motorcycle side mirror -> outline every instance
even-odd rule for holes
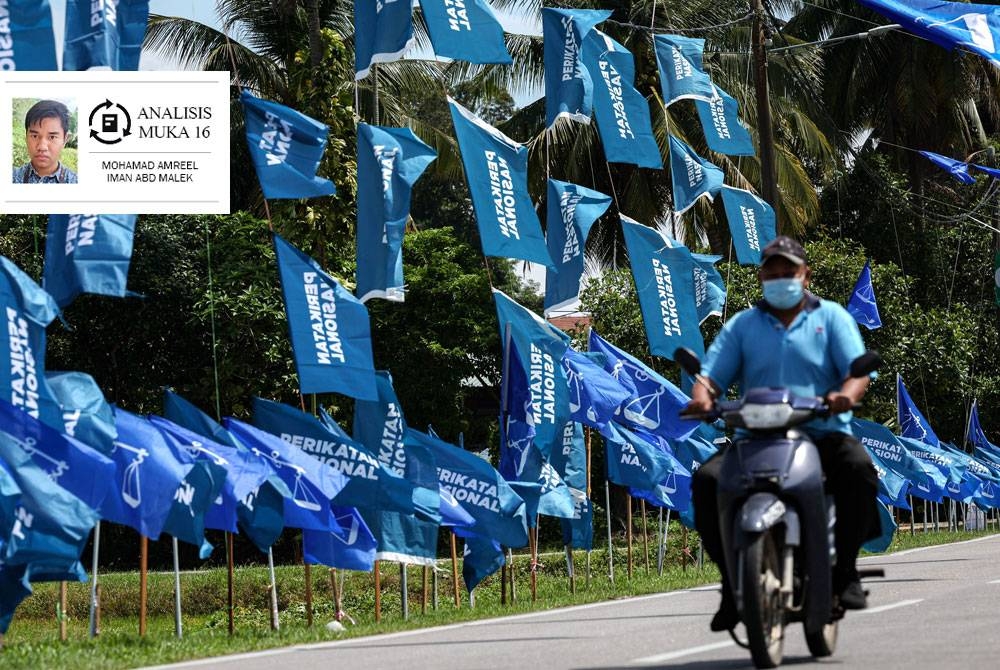
[[[701,371],[701,364],[699,358],[691,349],[680,347],[674,351],[674,359],[681,367],[685,372],[693,377],[697,377]]]
[[[880,355],[877,351],[867,351],[852,362],[850,366],[849,376],[853,378],[859,378],[867,376],[878,369],[882,364],[882,359]]]

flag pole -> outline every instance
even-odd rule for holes
[[[538,533],[538,524],[539,520],[536,514],[535,524],[534,528],[530,528],[528,533],[529,545],[529,550],[531,555],[530,572],[530,577],[531,599],[533,603],[537,600],[537,565],[538,553],[537,549]]]
[[[645,569],[647,577],[650,573],[650,565],[648,547],[647,518],[647,513],[646,502],[644,499],[640,501],[642,517],[642,525],[643,545]]]
[[[609,580],[614,584],[614,569],[613,550],[612,537],[611,520],[609,483],[606,477],[604,484],[605,493],[606,511],[608,550]]]
[[[912,538],[915,534],[915,511],[913,497],[912,495],[908,496],[910,505],[910,515],[911,519],[910,524],[910,534]]]
[[[504,553],[504,561],[501,566],[500,599],[500,605],[507,605],[507,585],[508,563],[506,551]]]
[[[421,614],[426,616],[429,593],[429,566],[424,565],[423,568],[423,593],[421,607]]]
[[[509,400],[508,396],[511,342],[512,333],[510,322],[505,322],[504,327],[501,390],[501,432],[504,440],[506,439],[508,418],[509,418]],[[510,604],[514,604],[514,583],[512,550],[508,547],[506,559],[501,567],[501,605],[507,604],[507,579],[509,574],[510,582]]]
[[[450,533],[450,543],[452,570],[453,587],[455,608],[459,608],[461,604],[458,580],[457,555],[456,536],[453,530]]]
[[[380,561],[375,559],[373,569],[375,596],[375,623],[381,623],[381,589],[380,566]]]
[[[174,570],[174,598],[175,630],[175,634],[178,639],[182,638],[183,633],[182,624],[180,578],[179,555],[178,541],[176,537],[172,537],[172,542],[173,564]]]
[[[61,580],[59,590],[59,610],[58,614],[59,630],[59,639],[64,643],[67,639],[67,617],[66,612],[68,604],[67,581]]]
[[[665,516],[666,517],[665,522],[662,526],[662,532],[660,535],[660,543],[658,557],[658,575],[662,576],[663,573],[667,548],[668,536],[671,510],[667,508]],[[664,516],[661,507],[661,519]]]
[[[626,499],[627,503],[626,514],[627,519],[626,528],[627,550],[627,570],[628,580],[631,581],[633,576],[633,531],[632,508],[632,498],[631,494],[627,494]]]
[[[432,570],[432,607],[434,611],[437,611],[439,607],[439,598],[438,575],[438,571],[436,563]]]
[[[98,564],[100,540],[101,521],[99,519],[94,526],[94,533],[92,555],[92,566],[91,587],[89,617],[89,637],[93,638],[98,635],[96,619],[96,613],[98,605]]]
[[[408,577],[407,566],[404,562],[400,562],[400,578],[401,600],[401,613],[404,621],[408,620],[409,609],[408,608]]]
[[[591,497],[591,431],[590,427],[586,427],[585,432],[586,464],[586,495],[592,513],[593,508]],[[589,591],[591,576],[591,550],[588,549],[586,555],[586,586]],[[593,515],[591,512],[591,522],[593,530]]]
[[[234,587],[234,545],[233,534],[226,530],[225,535],[227,570],[227,607],[228,633],[230,636],[234,635],[235,629]]]
[[[307,626],[309,627],[313,626],[314,620],[313,603],[312,584],[311,565],[305,562],[304,567],[305,604],[307,621]]]
[[[570,590],[571,595],[576,593],[575,569],[574,564],[574,557],[571,544],[565,544],[565,549],[567,561],[567,566]]]
[[[144,535],[140,535],[140,572],[139,633],[140,637],[146,636],[147,620],[147,589],[148,567],[148,538]]]
[[[508,572],[510,588],[510,604],[513,605],[516,601],[515,579],[514,568],[514,560],[512,548],[508,547],[507,552],[507,562],[509,565]]]
[[[270,593],[270,607],[271,629],[277,631],[280,626],[278,615],[278,608],[275,573],[272,548],[268,547],[268,567],[271,584]]]

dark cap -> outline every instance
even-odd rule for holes
[[[780,256],[785,258],[796,265],[803,265],[807,263],[806,253],[802,245],[795,240],[787,236],[782,235],[777,237],[765,246],[762,251],[761,262],[761,266],[771,258],[776,256]]]

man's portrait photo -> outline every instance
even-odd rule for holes
[[[78,184],[76,170],[76,109],[71,110],[65,103],[55,100],[41,100],[17,98],[13,100],[14,120],[13,184]]]

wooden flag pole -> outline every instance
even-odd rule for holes
[[[628,578],[631,582],[633,575],[633,530],[632,507],[632,496],[627,493],[627,523],[626,527],[627,543],[627,572]]]
[[[461,604],[458,578],[457,555],[457,545],[455,531],[451,531],[450,536],[450,542],[452,569],[454,600],[455,607],[459,608]]]
[[[175,635],[179,640],[183,636],[181,604],[180,572],[179,557],[179,550],[177,537],[173,537],[172,540],[173,565],[174,569],[174,600],[175,628]]]
[[[429,575],[430,567],[425,565],[423,568],[423,591],[421,607],[421,614],[426,616],[429,594]]]
[[[147,588],[148,566],[148,538],[142,534],[140,537],[140,571],[139,634],[142,638],[146,635],[147,623]]]
[[[314,622],[313,603],[312,584],[311,565],[305,562],[304,567],[305,595],[305,602],[307,621],[307,626],[312,627]]]
[[[646,502],[644,499],[640,501],[642,517],[642,525],[643,545],[645,569],[647,577],[650,573],[650,566],[648,546],[647,519],[647,513]]]
[[[226,531],[225,537],[227,568],[227,606],[228,632],[230,636],[234,635],[235,629],[234,594],[234,548],[233,533]]]
[[[373,568],[375,596],[375,620],[378,624],[381,620],[381,590],[380,567],[380,560],[375,560]]]
[[[64,580],[60,582],[59,593],[59,610],[58,614],[59,630],[59,639],[64,643],[67,639],[67,616],[66,612],[68,604],[67,582]]]

